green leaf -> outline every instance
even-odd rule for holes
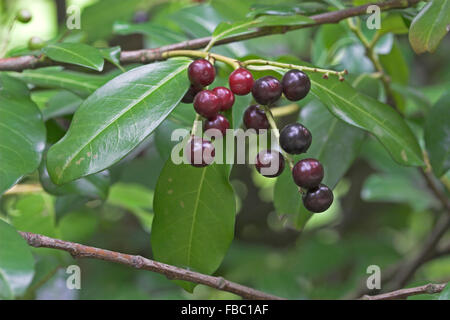
[[[34,70],[26,70],[20,73],[13,72],[8,74],[11,76],[19,79],[25,82],[39,87],[50,88],[57,88],[69,90],[83,97],[85,97],[93,93],[98,88],[108,81],[111,77],[102,75],[93,75],[77,72],[63,70],[61,67],[48,67]]]
[[[431,165],[436,176],[439,177],[446,173],[450,168],[450,114],[449,110],[450,102],[450,93],[445,93],[440,99],[432,108],[427,117],[425,128],[425,143],[429,156]]]
[[[2,74],[0,77],[0,195],[20,180],[23,176],[36,170],[40,163],[45,145],[45,127],[42,120],[42,116],[37,106],[31,100],[26,85],[19,81]]]
[[[136,34],[143,34],[147,36],[152,40],[156,40],[160,43],[166,44],[171,44],[179,42],[186,40],[186,36],[180,33],[173,31],[166,27],[150,22],[134,24],[123,22],[115,22],[113,29],[115,34],[123,35]]]
[[[0,299],[11,299],[15,297],[23,295],[26,289],[31,282],[34,274],[34,260],[31,253],[30,248],[23,238],[19,235],[15,229],[4,221],[0,219]]]
[[[80,97],[73,93],[64,90],[57,93],[48,99],[46,106],[42,110],[43,117],[45,121],[52,118],[59,117],[72,114],[76,111],[83,101]]]
[[[104,64],[104,59],[102,53],[97,49],[88,45],[80,43],[54,43],[46,46],[43,51],[49,58],[55,61],[83,66],[97,71],[102,71]]]
[[[87,240],[94,235],[99,223],[99,219],[97,214],[94,210],[90,210],[83,208],[82,210],[74,211],[67,214],[62,217],[59,222],[58,227],[59,232],[62,239],[67,241],[78,242],[82,242]]]
[[[176,165],[169,159],[162,171],[155,190],[154,207],[155,216],[153,224],[151,237],[152,247],[156,260],[208,274],[212,274],[220,265],[233,238],[235,215],[235,200],[233,190],[228,181],[228,166],[213,164],[203,168],[196,168],[187,164]],[[194,287],[192,283],[179,282],[185,289],[192,291]]]
[[[114,46],[116,47],[106,48],[100,49],[100,53],[101,53],[104,59],[105,59],[123,71],[124,71],[120,64],[120,58],[121,50],[120,46]]]
[[[189,85],[186,75],[186,70],[191,60],[185,59],[172,59],[167,61],[151,64],[136,68],[120,75],[109,82],[99,89],[85,101],[75,113],[70,127],[66,135],[57,143],[51,147],[48,153],[47,166],[50,176],[55,183],[60,184],[91,174],[101,171],[117,162],[132,150],[142,141],[167,117],[183,96]]]
[[[215,42],[222,39],[247,32],[256,28],[279,26],[295,26],[313,24],[316,22],[314,20],[306,16],[298,15],[292,15],[290,16],[262,16],[255,18],[251,18],[241,21],[231,23],[227,22],[223,22],[218,25],[215,29],[212,35],[212,41]]]
[[[450,285],[448,282],[444,289],[440,294],[438,298],[440,300],[450,300]]]
[[[409,30],[409,41],[414,51],[418,54],[426,52],[434,52],[443,38],[447,34],[450,23],[450,0],[433,0],[425,5],[418,15],[414,19]]]

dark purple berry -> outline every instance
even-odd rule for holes
[[[217,95],[220,100],[220,105],[221,111],[224,111],[230,109],[233,105],[235,101],[235,98],[233,92],[229,89],[225,87],[217,87],[212,90],[216,95]]]
[[[225,136],[226,132],[226,130],[230,128],[230,124],[226,117],[220,114],[217,115],[205,121],[204,129],[205,127],[205,132],[208,136],[208,134],[207,130],[212,129],[216,129],[220,131],[222,136]]]
[[[213,65],[208,61],[204,59],[199,59],[194,61],[189,65],[188,70],[188,76],[191,83],[198,86],[207,86],[213,82],[215,78],[215,70]]]
[[[285,126],[281,131],[279,140],[281,148],[285,151],[290,154],[298,154],[306,152],[311,144],[312,138],[310,131],[302,125],[298,123],[294,123]]]
[[[277,101],[281,96],[282,92],[282,88],[279,80],[272,76],[265,76],[255,81],[252,88],[252,94],[256,102],[262,105],[268,105]]]
[[[299,70],[290,70],[283,76],[282,81],[282,86],[285,97],[289,100],[293,101],[297,101],[304,98],[308,93],[310,91],[311,85],[309,77],[306,74]]]
[[[237,95],[244,95],[249,94],[251,90],[254,82],[252,74],[246,69],[242,68],[238,68],[231,73],[229,77],[229,86],[232,92]]]
[[[269,129],[270,125],[264,110],[258,105],[252,105],[248,107],[244,113],[243,121],[246,128],[249,129],[261,130],[262,129]]]
[[[212,91],[208,90],[201,91],[195,96],[193,104],[195,109],[197,113],[206,118],[211,118],[217,115],[220,110],[220,100]]]
[[[201,86],[196,86],[191,84],[191,85],[186,93],[183,97],[181,101],[181,102],[186,103],[192,103],[197,93],[203,90],[203,87]]]
[[[214,146],[211,141],[197,137],[192,137],[188,143],[185,150],[186,157],[189,163],[195,167],[204,167],[212,163],[214,159],[215,155],[215,150]]]
[[[333,201],[333,193],[325,184],[321,184],[317,188],[309,189],[303,197],[303,203],[306,209],[310,211],[315,213],[319,213],[324,211],[328,209],[331,205]]]
[[[264,176],[270,178],[279,176],[283,171],[285,166],[285,162],[284,158],[281,153],[275,150],[263,150],[256,156],[255,166],[258,172]]]
[[[318,160],[309,158],[310,159],[304,159],[297,162],[292,171],[293,178],[295,183],[299,186],[303,188],[307,188],[308,189],[316,187],[320,184],[324,176],[324,172],[323,168],[321,164]]]

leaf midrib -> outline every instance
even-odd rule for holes
[[[438,18],[434,19],[431,28],[428,29],[429,31],[426,38],[426,44],[429,50],[431,50],[430,46],[429,45],[431,36],[434,32],[434,30],[438,25],[438,21],[440,21],[439,17],[443,14],[445,15],[445,10],[442,10],[442,8],[446,6],[447,2],[447,0],[443,0],[442,2],[442,6],[441,6],[439,11]]]
[[[68,53],[72,55],[81,59],[82,60],[87,62],[91,67],[95,67],[95,69],[100,71],[101,67],[102,66],[99,66],[92,61],[83,56],[76,53],[77,52],[72,51],[60,46],[50,45],[47,48],[59,49]],[[99,57],[100,58],[103,60],[103,59],[100,54]]]
[[[140,104],[143,100],[164,84],[168,82],[168,80],[173,79],[177,75],[188,66],[185,64],[178,68],[174,71],[170,73],[159,82],[158,85],[153,86],[136,100],[126,106],[123,112],[122,112],[110,121],[110,123],[103,127],[99,130],[85,143],[80,146],[75,152],[72,156],[70,156],[63,166],[58,177],[59,182],[61,177],[68,166],[73,160],[76,156],[80,154],[80,152],[94,140],[103,132],[108,129],[111,125],[115,124],[119,119],[131,110],[136,106]]]

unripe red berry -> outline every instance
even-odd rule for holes
[[[199,59],[194,61],[189,65],[188,70],[188,76],[191,83],[197,86],[203,86],[203,87],[207,86],[213,82],[215,77],[215,70],[213,65],[208,61],[204,59]]]
[[[244,95],[249,94],[251,90],[254,82],[252,74],[246,69],[242,68],[238,68],[231,73],[229,77],[229,85],[230,89],[234,94],[239,95]]]
[[[225,87],[217,87],[212,90],[218,97],[220,101],[220,107],[221,111],[224,111],[230,109],[233,105],[235,101],[235,98],[233,92],[229,89]]]

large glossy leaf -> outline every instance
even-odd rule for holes
[[[31,100],[26,85],[19,81],[11,78],[5,75],[0,75],[0,194],[7,190],[25,175],[34,171],[39,165],[45,145],[45,127],[42,120],[42,116],[37,106]]]
[[[311,89],[312,94],[325,104],[330,111],[338,118],[349,124],[368,131],[378,138],[379,140],[389,152],[395,161],[403,165],[418,166],[423,165],[422,153],[418,143],[411,130],[403,119],[393,108],[357,91],[346,81],[340,81],[335,77],[329,77],[329,79],[324,79],[321,74],[313,72],[308,72],[312,84]],[[289,58],[282,58],[281,61],[294,61],[298,64],[300,62]]]
[[[303,108],[300,115],[299,122],[306,126],[310,130],[313,137],[313,142],[307,153],[297,157],[295,157],[295,161],[304,158],[314,158],[319,160],[323,165],[325,172],[324,183],[333,189],[353,162],[357,155],[364,137],[364,131],[347,124],[333,116],[324,105],[317,101],[313,101]],[[291,225],[298,229],[302,229],[312,214],[306,210],[302,204],[301,197],[296,186],[293,182],[290,170],[284,170],[288,173],[283,173],[277,180],[274,191],[274,204],[278,214],[292,216],[290,220],[295,222]],[[336,161],[336,154],[339,154],[339,161]]]
[[[409,40],[411,45],[415,52],[419,54],[425,52],[434,52],[443,38],[447,34],[450,21],[450,0],[433,0],[426,4],[419,14],[414,19],[409,30]]]
[[[61,62],[83,66],[97,71],[102,71],[104,64],[104,59],[102,53],[97,49],[88,45],[80,43],[54,43],[46,46],[43,51],[50,59]]]
[[[30,248],[23,238],[19,235],[15,229],[4,221],[0,219],[0,299],[11,299],[17,296],[21,296],[31,282],[34,274],[34,260],[31,253]]]
[[[446,173],[450,168],[450,93],[446,93],[441,98],[432,108],[427,117],[425,128],[425,141],[430,160],[434,173],[439,177]]]
[[[155,191],[154,206],[155,216],[151,234],[152,247],[156,260],[208,274],[212,274],[219,266],[233,238],[235,215],[235,200],[232,188],[228,181],[227,166],[214,164],[203,168],[196,168],[187,164],[176,165],[169,159],[162,171]],[[182,282],[181,285],[186,289],[192,291],[194,284]]]
[[[94,75],[64,70],[60,67],[49,67],[33,70],[27,70],[20,73],[10,73],[10,75],[25,82],[39,87],[50,88],[56,88],[65,89],[74,92],[79,95],[85,97],[91,94],[110,79],[110,76],[98,75]]]
[[[132,150],[151,133],[169,114],[182,98],[188,87],[188,80],[186,76],[186,70],[191,60],[185,59],[170,59],[172,60],[147,65],[133,69],[113,79],[87,98],[74,115],[71,125],[66,135],[56,144],[51,147],[48,153],[47,166],[51,179],[58,184],[65,183],[83,176],[101,171],[117,162]]]

